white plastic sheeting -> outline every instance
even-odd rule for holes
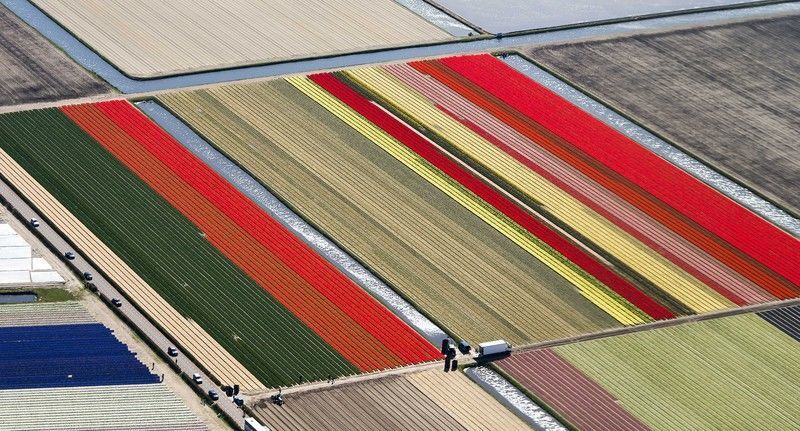
[[[21,246],[5,247],[0,247],[0,262],[4,260],[25,259],[30,259],[32,254],[32,248],[28,245]],[[2,263],[0,263],[0,270],[3,268]]]
[[[473,24],[493,33],[530,30],[639,16],[682,11],[703,8],[752,3],[753,0],[586,0],[435,0],[441,5]]]
[[[28,284],[32,283],[43,284],[63,283],[64,279],[55,271],[45,259],[33,256],[32,248],[23,237],[16,233],[10,225],[5,223],[0,223],[0,285],[9,284]]]

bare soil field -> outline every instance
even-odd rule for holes
[[[800,148],[797,144],[800,134],[800,54],[800,20],[796,15],[719,26],[542,47],[532,47],[525,52],[541,64],[701,159],[796,214],[800,211]]]
[[[0,6],[0,77],[0,107],[24,103],[50,101],[95,95],[109,92],[110,88],[83,69],[3,6]]]
[[[391,0],[309,1],[283,1],[249,0],[243,1],[205,0],[197,1],[183,0],[166,2],[153,0],[87,0],[79,2],[68,0],[34,0],[35,4],[129,76],[144,78],[260,63],[446,40],[452,36]]]
[[[479,430],[498,429],[515,430],[530,429],[527,425],[460,372],[445,373],[437,369],[408,375],[396,376],[334,386],[312,391],[284,395],[285,405],[277,406],[268,399],[256,403],[255,414],[262,422],[273,429],[287,430],[392,429],[417,430],[445,429],[454,430]]]

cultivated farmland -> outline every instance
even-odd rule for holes
[[[800,209],[800,150],[797,145],[800,127],[800,110],[797,103],[800,98],[800,59],[797,54],[800,37],[800,15],[782,17],[710,27],[553,46],[535,47],[525,51],[535,60],[681,147],[695,154],[712,166],[741,181],[797,214]]]
[[[32,389],[9,391],[0,391],[0,402],[4,407],[0,412],[0,431],[16,431],[21,429],[42,430],[86,429],[92,430],[123,431],[134,429],[144,431],[162,431],[166,429],[178,431],[204,431],[209,429],[198,420],[184,404],[172,394],[166,386],[159,384],[142,385],[100,386],[85,388]]]
[[[2,117],[9,126],[4,149],[33,173],[46,190],[57,195],[71,213],[76,215],[168,302],[196,322],[255,375],[248,380],[225,373],[225,367],[236,366],[236,361],[206,358],[210,368],[224,368],[218,376],[230,382],[240,381],[248,390],[259,387],[257,379],[266,385],[283,385],[361,371],[370,371],[438,357],[436,350],[412,330],[242,196],[125,101],[63,108],[66,115],[51,110],[22,113]],[[30,126],[45,123],[71,141],[69,149],[59,145],[43,128]],[[189,340],[202,354],[209,346]],[[46,159],[43,155],[63,154],[57,161]],[[144,307],[159,299],[141,298]]]
[[[577,260],[584,257],[544,225],[520,212],[501,211],[516,207],[498,193],[476,179],[453,162],[435,151],[426,140],[419,136],[407,125],[392,117],[329,74],[312,75],[310,79],[290,78],[289,82],[355,129],[408,168],[420,176],[560,275],[574,284],[586,298],[624,324],[634,324],[649,320],[648,316],[584,271],[584,268],[565,259],[558,249]],[[367,118],[358,117],[357,113]]]
[[[765,311],[757,314],[778,328],[783,331],[788,335],[799,341],[800,341],[800,306],[789,306]]]
[[[488,55],[447,58],[441,62],[475,83],[483,91],[523,114],[554,137],[569,144],[566,148],[576,152],[616,182],[624,183],[627,187],[614,192],[629,201],[659,217],[672,229],[699,245],[705,243],[707,251],[723,256],[728,265],[759,283],[778,297],[790,297],[797,294],[800,283],[800,269],[788,263],[800,259],[800,249],[798,239],[783,231],[728,198],[718,191],[700,181],[536,83]]]
[[[758,286],[735,272],[700,247],[660,223],[658,219],[615,194],[613,181],[601,181],[601,175],[575,153],[559,148],[558,138],[551,141],[543,139],[541,128],[512,116],[498,106],[492,106],[488,100],[457,81],[458,75],[441,64],[434,62],[416,62],[406,65],[392,65],[385,68],[390,74],[420,92],[447,112],[451,112],[465,124],[511,154],[518,160],[576,198],[581,202],[653,249],[660,250],[663,255],[706,283],[720,290],[735,292],[747,301],[762,302],[773,298]],[[680,307],[670,303],[675,312],[680,312]],[[442,81],[430,80],[428,76],[434,76]]]
[[[518,343],[555,338],[616,326],[621,324],[589,301],[563,277],[421,176],[285,80],[163,95],[160,100],[251,173],[297,211],[443,325],[461,337],[476,341],[502,337]]]
[[[531,202],[533,206],[547,212],[581,237],[594,244],[659,288],[666,291],[694,311],[708,311],[726,307],[730,304],[725,298],[705,287],[696,279],[650,249],[635,238],[618,229],[610,222],[560,188],[514,158],[500,147],[450,116],[421,94],[381,68],[366,68],[347,71],[346,75],[371,92],[401,113],[450,144],[458,151],[484,168],[491,174],[518,191]]]
[[[0,327],[27,326],[69,324],[85,324],[97,322],[89,314],[86,309],[77,302],[63,302],[7,305],[0,308]]]
[[[64,112],[199,228],[213,245],[349,361],[364,372],[437,358],[435,349],[366,293],[260,209],[127,102],[109,102],[100,104],[63,108]]]
[[[155,322],[163,327],[217,377],[226,381],[241,381],[244,388],[253,389],[263,386],[195,322],[183,316],[164,299],[109,248],[13,159],[4,151],[0,151],[0,163],[4,178],[21,192],[48,218],[63,231],[65,235],[95,263],[103,266],[109,277],[122,287],[124,292],[142,308]]]
[[[393,376],[301,393],[285,395],[286,405],[277,406],[267,401],[255,405],[256,416],[268,426],[283,430],[401,429],[406,430],[517,430],[530,429],[527,425],[460,372],[446,374],[438,370],[398,376]]]
[[[152,0],[92,0],[77,2],[66,0],[33,0],[36,4],[127,75],[142,78],[260,63],[446,40],[450,35],[391,0],[310,1],[284,0],[277,1],[257,0],[238,1],[214,0],[191,1],[187,0],[165,2]]]
[[[798,422],[800,371],[795,365],[800,358],[798,342],[755,314],[745,314],[558,347],[553,349],[527,352],[500,362],[501,368],[579,429],[641,430],[708,429],[748,430],[753,429],[793,429]]]
[[[185,431],[201,431],[209,429],[160,381],[159,376],[122,342],[113,330],[97,322],[79,302],[66,301],[50,303],[0,304],[0,406],[0,431],[74,429],[120,431],[130,430],[133,425],[140,431],[162,431],[166,429]]]
[[[503,337],[518,343],[557,338],[621,324],[627,325],[798,296],[800,273],[787,262],[800,257],[797,240],[489,55],[478,55],[347,70],[270,82],[164,95],[159,99],[301,214],[453,333],[471,340]],[[542,289],[543,276],[553,281]],[[494,182],[507,193],[485,183]],[[461,158],[469,168],[452,158]]]
[[[7,9],[0,5],[0,84],[0,106],[91,96],[111,91],[106,85],[93,77]]]
[[[796,297],[800,275],[788,261],[800,258],[797,240],[679,169],[490,55],[446,58],[421,62],[348,70],[336,74],[339,79],[381,104],[525,202],[529,208],[558,225],[604,258],[613,269],[634,281],[640,293],[592,266],[585,258],[563,246],[555,247],[634,305],[654,318],[710,311],[733,306]],[[484,193],[484,199],[532,232],[537,232],[514,214],[514,203],[501,204]],[[413,144],[414,150],[421,155],[437,152],[436,147]],[[466,186],[465,174],[450,170],[448,174]],[[640,297],[641,291],[669,311],[662,310]]]

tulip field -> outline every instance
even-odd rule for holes
[[[120,101],[11,114],[0,117],[3,127],[2,149],[33,176],[45,193],[52,194],[114,253],[174,308],[197,324],[225,349],[216,356],[203,353],[213,348],[197,340],[188,342],[199,358],[215,367],[245,367],[236,380],[249,388],[283,385],[437,359],[438,351],[428,342],[187,151],[128,102]],[[150,316],[168,326],[170,316]],[[225,351],[236,360],[218,363]],[[240,381],[250,372],[256,381]],[[151,299],[141,298],[145,310]],[[124,291],[125,279],[119,278]]]
[[[527,56],[603,101],[713,167],[771,200],[796,216],[800,211],[800,164],[800,148],[795,144],[800,121],[797,108],[797,91],[794,85],[800,78],[800,58],[796,53],[795,43],[800,35],[800,18],[796,10],[788,14],[779,14],[761,19],[730,22],[712,26],[700,26],[687,31],[679,29],[645,35],[620,35],[612,38],[533,47],[524,51]],[[692,58],[704,60],[686,68],[686,60]]]
[[[708,244],[708,252],[748,277],[759,283],[771,294],[781,298],[796,295],[800,278],[800,268],[792,264],[800,254],[797,239],[760,218],[715,190],[674,166],[547,90],[489,56],[455,57],[445,61],[446,65],[476,82],[480,89],[488,92],[532,119],[593,160],[597,168],[614,171],[607,176],[628,183],[628,188],[636,191],[640,201],[647,197],[651,204],[640,202],[638,206],[696,244],[711,242],[727,244],[736,248]],[[635,195],[624,195],[626,200],[638,202]],[[660,203],[661,211],[651,208]],[[673,213],[670,219],[664,212]]]
[[[580,238],[615,265],[619,271],[637,281],[638,286],[674,314],[687,314],[798,296],[798,270],[787,263],[799,257],[798,240],[755,215],[592,117],[490,56],[463,57],[344,71],[340,77],[385,103],[386,107],[429,133],[429,138],[467,159],[475,168],[506,187],[509,191]]]
[[[574,280],[599,300],[606,301],[625,318],[638,322],[648,320],[575,264],[557,254],[547,245],[423,160],[412,162],[427,174],[423,177],[375,143],[394,145],[379,129],[345,109],[337,111],[364,129],[355,129],[330,110],[307,94],[328,95],[311,81],[295,78],[164,95],[159,99],[221,150],[268,187],[275,194],[445,328],[474,342],[504,337],[516,343],[557,338],[617,326],[621,324],[593,304],[569,280]],[[399,152],[406,147],[393,145]]]
[[[724,0],[605,1],[606,6],[525,0],[236,0],[0,0],[0,220],[10,234],[0,238],[0,404],[0,429],[269,429],[538,430],[551,431],[800,430],[800,193],[800,103],[800,2]],[[32,275],[46,266],[62,275],[58,290]]]
[[[532,207],[538,207],[555,222],[581,238],[623,272],[636,280],[674,314],[705,312],[743,304],[797,296],[797,271],[775,256],[798,257],[797,239],[764,221],[607,126],[490,56],[468,56],[425,62],[344,71],[343,76],[374,95],[401,116],[429,131],[432,139],[458,153]],[[759,239],[747,240],[748,232],[759,232]],[[714,202],[713,210],[702,202]]]
[[[790,262],[800,259],[798,241],[487,54],[371,67],[159,95],[158,100],[287,204],[451,334],[476,342],[499,338],[521,345],[797,296],[800,275]],[[125,100],[4,114],[0,158],[9,179],[77,244],[82,245],[141,308],[221,379],[238,382],[250,390],[395,367],[439,358],[438,350]]]
[[[799,296],[800,273],[789,262],[800,259],[800,243],[794,238],[493,57],[478,55],[361,68],[163,95],[158,99],[218,148],[271,188],[273,192],[454,334],[475,341],[501,337],[522,344],[580,334],[603,328],[637,324]],[[544,290],[534,285],[544,276],[557,281]],[[528,283],[514,285],[515,274],[527,274]],[[515,259],[528,263],[528,270],[519,271]],[[552,305],[577,293],[580,298]]]

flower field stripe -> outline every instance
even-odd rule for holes
[[[263,287],[265,280],[263,273],[254,271],[252,266],[240,265],[244,262],[257,262],[268,269],[267,274],[277,273],[277,281],[270,285],[297,285],[279,267],[270,264],[269,256],[259,255],[259,251],[243,241],[236,241],[244,236],[223,219],[208,204],[204,204],[188,186],[171,180],[167,170],[156,162],[132,139],[126,135],[99,111],[96,105],[82,105],[63,108],[74,121],[81,126],[103,146],[179,210],[203,231],[209,241]],[[329,325],[336,325],[336,320],[320,312],[315,326],[305,320],[303,321],[311,327]],[[325,302],[318,299],[306,297],[310,313],[326,306]],[[243,250],[238,253],[231,251],[231,246],[221,243],[220,238],[225,238],[237,243]],[[298,298],[293,305],[303,304]],[[304,286],[295,286],[300,291]],[[306,286],[305,291],[311,290]]]
[[[183,316],[181,312],[173,307],[56,198],[15,160],[8,151],[17,149],[9,146],[17,140],[24,140],[31,149],[38,149],[49,141],[42,139],[28,141],[42,136],[31,136],[32,130],[41,132],[46,128],[56,131],[60,121],[69,121],[62,115],[54,115],[57,111],[33,111],[0,117],[0,121],[4,126],[0,154],[0,164],[2,175],[73,242],[95,264],[101,266],[109,277],[152,319],[164,328],[216,376],[224,381],[239,382],[246,391],[264,389],[265,386],[196,322]],[[59,130],[61,137],[70,137],[71,130]],[[45,152],[50,156],[60,157],[52,152]],[[19,134],[17,128],[25,128]]]
[[[509,126],[464,98],[443,84],[407,64],[397,64],[384,67],[388,72],[430,99],[444,112],[508,153],[525,165],[572,195],[586,205],[659,253],[733,302],[739,305],[774,300],[775,298],[750,281],[743,277],[696,246],[651,218],[646,214],[615,195],[517,132]]]
[[[291,233],[213,171],[137,111],[117,119],[117,124],[130,131],[153,131],[153,136],[138,137],[140,142],[208,198],[230,218],[262,244],[269,249],[295,272],[324,295],[337,307],[347,314],[406,363],[438,359],[440,355],[435,348],[382,305]],[[201,181],[191,173],[202,172],[207,175]],[[135,109],[128,104],[119,113],[126,114],[125,110]],[[137,119],[128,123],[121,123],[127,118]],[[185,162],[183,167],[177,162]]]
[[[586,184],[584,188],[578,189],[566,184],[563,177],[555,176],[546,171],[538,164],[531,161],[498,139],[470,121],[460,118],[443,107],[438,108],[486,140],[492,143],[550,182],[571,195],[584,205],[611,222],[618,227],[689,274],[710,287],[728,300],[737,305],[743,305],[748,303],[747,301],[730,290],[709,277],[709,273],[688,264],[691,256],[683,255],[681,259],[674,259],[676,255],[637,230],[631,227],[630,223],[607,211],[606,208],[584,197],[578,190],[585,191],[589,190],[590,185]],[[771,298],[767,295],[759,295],[760,291],[756,286],[755,291],[744,292],[756,298],[756,302],[764,302]],[[669,297],[665,292],[659,292],[660,297],[666,296],[665,301],[674,302],[674,298]],[[635,273],[636,279],[641,279],[640,275]],[[741,290],[748,289],[750,286],[744,286]],[[740,280],[733,278],[737,283]],[[626,272],[632,272],[629,268]]]
[[[407,363],[438,359],[440,355],[438,350],[374,298],[362,289],[261,209],[218,174],[212,170],[130,104],[99,104],[100,108],[129,134],[219,208],[232,220],[270,250],[292,270],[314,287],[334,304]],[[205,177],[198,177],[197,172],[202,172]]]
[[[0,149],[0,164],[4,177],[27,197],[50,220],[84,251],[92,261],[101,264],[113,280],[123,287],[125,294],[134,299],[147,315],[169,331],[171,335],[181,341],[183,346],[196,357],[219,378],[242,382],[249,391],[264,387],[233,358],[194,322],[184,318],[166,302],[117,257],[93,234],[40,185],[6,153]]]
[[[308,292],[314,289],[296,282],[287,271],[274,263],[275,259],[266,255],[252,244],[242,239],[247,237],[228,222],[208,203],[199,198],[188,186],[176,180],[170,172],[121,130],[94,105],[81,105],[63,108],[74,121],[81,126],[103,146],[179,210],[203,231],[210,243],[222,252],[261,286],[293,286],[300,292]],[[312,323],[298,315],[312,329],[318,327],[336,327],[337,318],[325,313],[328,304],[322,299],[311,295],[296,298],[278,297],[288,303],[288,308],[297,315],[304,305],[308,309],[307,313],[316,317]],[[347,358],[357,357],[357,348],[347,339],[338,340],[335,346],[322,333],[321,337],[335,348],[348,346],[350,350],[338,351]],[[366,364],[362,361],[349,361],[358,366],[376,366],[371,361]]]
[[[740,205],[641,146],[633,141],[492,56],[483,55],[447,58],[441,62],[494,94],[539,123],[579,148],[587,154],[640,186],[653,195],[795,284],[800,285],[800,246],[800,240],[757,216]]]
[[[504,406],[488,392],[475,385],[464,372],[443,373],[436,369],[432,369],[424,372],[407,374],[404,378],[426,396],[430,401],[459,422],[468,431],[503,430],[517,430],[530,429],[529,425],[522,422],[511,410]],[[550,428],[545,428],[549,431],[561,431]]]
[[[454,120],[438,109],[417,92],[378,68],[364,68],[344,72],[350,77],[395,109],[412,118],[459,150],[475,162],[484,165],[493,175],[502,179],[513,187],[539,203],[553,217],[574,229],[597,246],[608,251],[623,263],[646,278],[696,312],[703,312],[728,308],[732,303],[694,278],[569,195],[460,123]]]
[[[579,150],[534,122],[486,90],[437,61],[411,62],[412,67],[434,77],[473,103],[510,126],[527,138],[569,164],[604,188],[614,193],[705,251],[718,260],[760,286],[768,292],[780,299],[794,298],[799,293],[797,287],[742,252],[674,210],[625,178],[604,166],[599,166]]]
[[[311,292],[311,288],[293,280],[285,268],[275,264],[276,259],[266,254],[251,242],[247,242],[247,235],[238,230],[209,204],[201,199],[186,185],[176,180],[171,173],[121,130],[98,110],[96,105],[84,105],[82,106],[65,108],[76,122],[80,125],[108,150],[201,229],[210,242],[262,286],[293,286],[300,292]],[[288,302],[290,310],[300,315],[303,303],[307,304],[309,316],[318,313],[313,322],[300,318],[313,329],[317,327],[336,327],[337,319],[324,312],[329,305],[324,299],[317,297],[297,295],[293,302]],[[341,339],[335,347],[340,347],[344,344],[354,351],[339,352],[349,359],[356,354],[357,348],[351,345],[350,339]],[[350,361],[357,365],[364,365],[363,361],[359,362]],[[325,339],[328,334],[324,333],[320,335]],[[285,296],[278,299],[288,300]],[[222,242],[223,238],[229,242]]]
[[[621,326],[617,321],[589,301],[567,281],[488,224],[284,80],[272,80],[161,95],[159,99],[210,142],[269,187],[273,193],[334,240],[422,310],[433,315],[449,332],[472,341],[504,338],[518,345]]]
[[[184,122],[155,100],[135,102],[134,105],[196,156],[271,216],[356,283],[382,302],[394,313],[435,346],[448,335],[399,295],[359,262],[289,208],[258,181],[196,133]]]
[[[309,285],[283,265],[279,259],[229,219],[195,190],[179,178],[135,140],[129,137],[104,115],[102,107],[113,109],[119,107],[122,114],[137,118],[130,114],[143,115],[125,101],[112,104],[90,106],[98,111],[94,118],[87,118],[82,124],[100,142],[203,230],[208,240],[262,286],[283,303],[311,328],[352,363],[363,370],[374,370],[402,364],[400,359],[386,350],[380,343]],[[208,183],[213,184],[199,167],[190,171]],[[184,155],[173,150],[173,157],[177,159]],[[115,131],[111,136],[102,136],[98,133]],[[131,108],[136,112],[125,112]],[[374,356],[364,352],[374,352]],[[105,117],[106,124],[101,123]]]
[[[642,431],[651,429],[617,403],[614,397],[578,369],[551,349],[531,351],[502,360],[498,364],[502,370],[510,375],[537,398],[550,407],[577,429],[584,430],[597,430]]]
[[[150,186],[162,187],[163,190],[174,191],[173,198],[181,199],[191,195],[191,190],[181,190],[180,185],[170,184],[170,175],[164,170],[158,171],[158,164],[148,164],[152,158],[148,158],[145,152],[129,137],[120,130],[97,109],[96,105],[84,105],[75,107],[66,107],[62,109],[69,111],[72,119],[86,128],[85,130],[93,134],[94,138],[106,144],[117,145],[117,147],[107,147],[108,150],[128,151],[128,153],[118,152],[118,155],[129,156],[127,160],[119,160],[125,163],[136,163],[136,158],[143,161],[138,172],[133,172],[137,174],[150,173],[157,183],[151,183]],[[219,235],[224,238],[228,235],[235,237],[238,232],[229,228],[221,234],[214,230],[214,226],[207,224],[203,227],[211,227],[203,232],[209,239]],[[204,209],[201,201],[190,202],[200,208],[194,213],[187,213],[188,216],[196,215]],[[249,250],[248,257],[254,256],[258,258],[257,250]],[[212,211],[205,211],[206,216],[213,219],[215,215]],[[287,325],[285,330],[292,334],[291,326]],[[295,352],[284,352],[288,356],[292,356]],[[310,341],[299,338],[296,342]],[[236,255],[228,254],[231,258],[236,259]],[[126,166],[135,167],[133,164],[129,164]],[[298,325],[300,322],[291,322]],[[208,305],[213,308],[213,303]],[[267,263],[266,260],[259,263]]]
[[[659,253],[733,302],[739,304],[770,301],[774,298],[759,287],[707,254],[702,250],[662,225],[556,157],[489,113],[435,79],[430,79],[428,63],[417,62],[410,64],[397,64],[384,67],[387,71],[436,103],[438,108],[511,155],[525,165],[579,200],[586,205]]]
[[[478,215],[484,220],[541,260],[575,284],[593,302],[626,325],[649,318],[665,318],[673,316],[649,298],[621,279],[614,279],[615,275],[524,212],[497,192],[478,180],[434,149],[432,145],[407,126],[373,104],[330,74],[318,74],[309,77],[312,81],[332,94],[364,117],[360,117],[330,100],[328,96],[298,78],[292,83],[306,87],[309,94],[340,117],[406,165]],[[572,265],[569,260],[582,264],[611,277],[606,277],[617,283],[615,291],[623,298],[617,298],[610,292],[604,295],[591,294],[593,289],[602,292],[607,289],[579,268]],[[643,317],[639,311],[637,318],[632,320],[628,317],[630,309],[636,310],[628,301],[649,315]],[[623,305],[623,310],[613,311],[619,307],[610,308],[615,302]],[[570,254],[559,255],[563,250]],[[525,235],[526,230],[533,235]]]

